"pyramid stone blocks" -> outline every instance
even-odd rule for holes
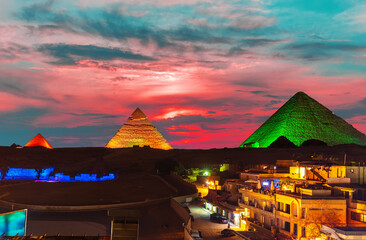
[[[341,144],[351,144],[366,145],[366,135],[360,132],[351,125],[341,118],[337,116],[331,111],[303,92],[298,92],[281,107],[246,140],[242,143],[240,147],[267,147],[273,142],[281,136],[285,137],[299,147],[304,141],[313,139],[322,141],[331,146]]]
[[[137,108],[128,119],[125,123],[114,136],[106,145],[107,148],[128,148],[136,146],[142,147],[147,146],[158,149],[163,149],[167,150],[172,148],[168,142],[164,138],[161,134],[153,125],[147,118],[145,114],[138,108]]]

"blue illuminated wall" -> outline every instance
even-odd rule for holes
[[[15,235],[21,236],[25,236],[26,232],[26,228],[25,224],[27,215],[27,210],[21,210],[19,211],[2,214],[0,216],[0,235],[9,236],[17,236]]]
[[[72,177],[63,173],[56,173],[52,174],[55,168],[51,167],[49,168],[41,169],[40,173],[38,174],[36,169],[14,168],[9,168],[4,178],[6,180],[14,180],[18,179],[25,180],[35,180],[38,182],[85,182],[102,181],[111,180],[115,179],[115,175],[112,173],[101,177],[97,177],[97,174],[85,174],[83,173]],[[2,178],[1,172],[0,175]]]
[[[54,168],[51,167],[51,168],[42,169],[42,171],[40,175],[40,178],[38,179],[44,180],[48,179],[50,174],[54,171]]]
[[[9,168],[4,179],[8,180],[11,179],[37,179],[37,173],[35,169],[31,169],[15,168]]]

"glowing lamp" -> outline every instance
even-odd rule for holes
[[[262,185],[266,187],[269,186],[270,182],[269,184],[269,181],[264,181],[263,180]]]

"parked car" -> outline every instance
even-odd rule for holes
[[[196,240],[203,240],[202,234],[201,231],[195,229],[191,229],[191,237]]]
[[[211,214],[210,215],[210,220],[213,220],[219,217],[221,215],[217,213],[213,213]]]
[[[234,231],[235,230],[229,229],[228,228],[221,231],[222,236],[227,237],[235,236],[236,235]]]
[[[214,213],[210,215],[210,220],[217,223],[227,224],[228,223],[228,219],[224,216],[221,215],[217,213]]]

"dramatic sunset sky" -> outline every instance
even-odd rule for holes
[[[171,144],[175,148],[208,148],[237,147],[278,108],[298,91],[303,91],[342,117],[362,132],[366,134],[366,2],[362,0],[152,0],[99,1],[77,0],[47,1],[0,0],[0,145],[8,146],[14,143],[24,145],[40,131],[54,147],[104,146],[126,120],[136,107],[140,107]]]

